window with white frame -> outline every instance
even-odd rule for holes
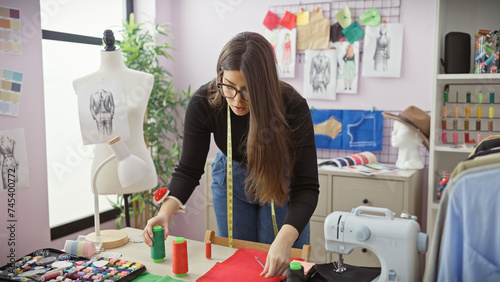
[[[77,99],[72,83],[75,79],[96,71],[99,67],[101,46],[97,45],[105,29],[112,29],[117,40],[120,40],[119,29],[130,10],[132,0],[123,0],[47,1],[41,0],[41,20],[43,33],[42,48],[45,106],[46,138],[49,204],[49,219],[51,228],[62,226],[93,215],[93,195],[91,189],[91,170],[93,154],[93,145],[83,145],[80,129]],[[104,195],[100,196],[99,203],[101,212],[113,209]],[[114,196],[110,196],[110,200],[114,200]]]

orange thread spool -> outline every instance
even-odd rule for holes
[[[183,277],[187,275],[188,269],[187,241],[182,237],[178,237],[173,241],[172,256],[172,271],[176,277]]]
[[[206,250],[205,248],[206,254],[206,258],[211,258],[211,241],[206,241],[205,244]]]

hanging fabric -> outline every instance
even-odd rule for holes
[[[321,9],[316,9],[311,15],[309,23],[306,25],[297,25],[297,50],[316,49],[327,49],[329,45],[330,31],[330,20],[325,18]]]

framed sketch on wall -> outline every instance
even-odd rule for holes
[[[403,45],[403,24],[397,23],[386,23],[375,26],[366,26],[365,33],[362,62],[363,62],[362,76],[367,77],[400,77]]]
[[[336,100],[337,61],[337,52],[333,49],[328,49],[324,50],[306,50],[305,53],[304,76],[304,83],[303,96],[307,99],[330,100]]]

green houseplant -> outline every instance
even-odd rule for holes
[[[135,227],[142,228],[145,221],[152,213],[156,213],[158,208],[154,204],[152,194],[157,188],[167,186],[180,155],[182,134],[182,123],[184,111],[191,96],[190,89],[179,92],[174,91],[173,76],[160,63],[161,59],[174,60],[169,52],[175,50],[172,46],[165,42],[158,43],[157,39],[162,36],[172,36],[167,25],[136,23],[133,12],[127,21],[123,21],[122,28],[120,32],[123,38],[119,44],[123,55],[125,64],[128,68],[152,74],[154,78],[154,83],[145,116],[144,127],[144,132],[146,143],[151,153],[159,179],[159,185],[154,190],[133,194],[129,200],[133,208],[130,211],[130,218],[135,218]],[[117,228],[121,228],[121,222],[125,215],[123,204],[123,195],[117,195],[117,200],[111,204],[116,208],[120,208],[121,212],[116,221]]]

